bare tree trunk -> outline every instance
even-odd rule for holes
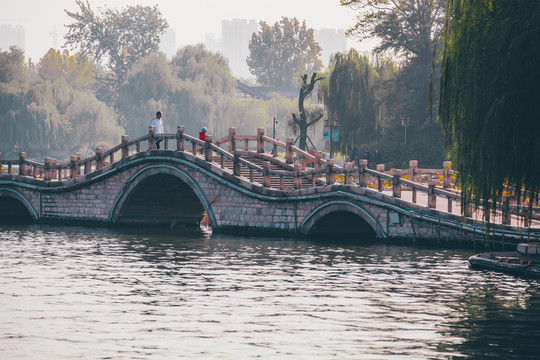
[[[307,96],[312,92],[317,81],[324,79],[322,78],[316,78],[316,73],[312,73],[310,84],[307,83],[307,74],[304,74],[302,78],[303,82],[300,90],[298,102],[299,117],[292,113],[293,121],[298,125],[300,133],[299,140],[299,145],[298,147],[302,150],[307,151],[306,141],[307,137],[307,132],[308,128],[321,119],[322,115],[317,116],[314,120],[307,119],[304,107],[304,101]]]

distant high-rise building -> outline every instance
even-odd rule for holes
[[[167,29],[163,35],[162,35],[159,47],[162,52],[169,58],[172,58],[175,54],[176,56],[176,35],[175,31],[171,28],[167,28]]]
[[[322,28],[324,29],[315,30],[314,33],[315,40],[318,42],[322,49],[321,56],[321,60],[326,68],[329,65],[330,57],[333,54],[339,52],[347,52],[347,42],[344,30],[342,29],[326,29]]]
[[[0,25],[0,49],[3,51],[8,51],[10,46],[14,45],[24,50],[25,50],[25,30],[21,25],[13,26],[9,24]]]
[[[249,41],[251,40],[252,34],[258,30],[258,24],[256,20],[235,19],[231,20],[222,20],[222,49],[223,55],[229,59],[229,66],[233,75],[237,77],[252,77],[246,62],[246,60],[249,55]]]
[[[215,37],[211,34],[206,34],[205,41],[205,46],[208,51],[216,52],[219,53],[223,53],[222,43],[222,39],[218,37],[218,38]]]

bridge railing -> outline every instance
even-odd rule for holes
[[[427,194],[427,207],[436,208],[437,197],[446,199],[448,212],[452,212],[454,202],[458,202],[460,198],[459,192],[453,188],[451,179],[454,174],[450,162],[444,162],[442,169],[420,169],[416,160],[410,160],[408,169],[393,169],[386,171],[383,164],[378,164],[376,170],[368,169],[367,160],[360,160],[357,167],[348,162],[342,167],[336,165],[333,159],[324,160],[321,153],[310,154],[294,146],[292,137],[283,142],[264,135],[264,129],[258,129],[257,135],[237,135],[234,128],[229,129],[229,135],[214,141],[210,134],[204,141],[184,133],[184,126],[177,126],[177,133],[165,134],[155,134],[155,127],[149,127],[147,134],[132,140],[126,135],[122,136],[121,143],[105,151],[102,147],[95,148],[95,155],[82,160],[80,152],[72,155],[68,161],[59,164],[55,158],[45,158],[43,164],[26,159],[26,153],[22,152],[17,160],[2,160],[0,152],[0,162],[4,173],[33,177],[51,181],[55,180],[60,181],[77,178],[98,171],[104,172],[113,164],[139,152],[156,149],[156,143],[159,138],[164,150],[189,151],[195,156],[202,156],[207,162],[211,162],[238,177],[242,176],[267,188],[277,188],[281,190],[295,189],[340,183],[372,188],[378,191],[391,190],[394,197],[402,198],[402,191],[411,191],[411,202],[418,203],[418,192]],[[509,213],[521,212],[527,216],[520,208],[503,201],[499,208],[503,223],[509,223]],[[250,156],[260,159],[259,164],[249,161]],[[468,216],[472,215],[473,210],[470,206],[466,211]],[[272,169],[272,164],[279,164],[279,170]],[[228,144],[228,150],[224,149],[225,144]],[[423,185],[419,180],[426,180]],[[274,182],[277,177],[279,183]]]

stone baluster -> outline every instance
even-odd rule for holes
[[[286,140],[286,159],[285,159],[287,164],[292,164],[293,162],[293,153],[292,149],[293,139],[292,137],[287,137]]]
[[[384,189],[384,178],[379,176],[378,178],[377,176],[377,188],[379,192],[382,192]],[[384,173],[385,169],[385,165],[383,164],[377,164],[376,167],[376,171],[382,173]]]
[[[401,185],[399,181],[400,180],[400,176],[398,170],[394,170],[393,179],[392,177],[393,191],[393,196],[397,198],[401,198]]]
[[[271,166],[271,162],[269,161],[263,161],[263,187],[267,187],[267,188],[271,186],[271,178],[269,173],[270,171]]]
[[[56,172],[53,168],[56,164],[56,159],[48,157],[47,156],[44,160],[44,180],[51,181],[54,177]]]
[[[102,169],[103,167],[103,148],[99,147],[95,149],[96,157],[96,170]]]
[[[128,144],[129,140],[129,136],[127,135],[122,135],[121,140],[122,147],[121,154],[123,160],[129,156],[129,148],[127,144]]]
[[[508,196],[504,195],[502,198],[502,224],[509,225],[511,225],[511,212],[509,208],[510,201]]]
[[[429,179],[428,182],[428,207],[431,208],[436,208],[437,197],[435,193],[436,180],[434,179]]]
[[[150,150],[155,149],[157,148],[156,143],[156,130],[155,126],[149,126],[148,129],[150,137],[149,136],[148,145],[148,149]]]
[[[344,183],[347,185],[348,185],[352,184],[352,173],[348,172],[345,175]],[[351,170],[353,167],[353,163],[351,162],[347,162],[344,164],[344,168],[347,170]]]
[[[264,143],[263,139],[264,133],[264,129],[262,128],[258,128],[257,131],[257,153],[264,153]]]
[[[235,151],[236,147],[236,142],[235,138],[236,132],[236,128],[229,128],[228,140],[229,152],[232,153]]]
[[[204,151],[205,156],[205,160],[209,162],[212,162],[212,156],[213,152],[211,146],[213,137],[211,136],[213,135],[207,135],[205,140]]]
[[[409,180],[415,182],[417,182],[417,177],[418,161],[416,160],[410,160],[409,163]]]
[[[302,166],[299,164],[294,164],[293,169],[293,178],[294,188],[297,189],[301,189],[302,187],[302,178],[300,177],[301,169],[302,171]]]
[[[333,172],[334,160],[335,159],[329,159],[327,160],[326,171],[326,184],[329,185],[333,185],[335,182],[335,173]]]
[[[185,144],[184,143],[184,125],[181,125],[177,126],[177,132],[176,136],[177,144],[177,151],[183,152]]]
[[[315,169],[321,169],[322,165],[321,162],[322,164],[321,158],[322,160],[322,152],[316,152],[315,155],[315,161],[314,166],[315,164]]]
[[[443,188],[451,188],[451,176],[450,174],[451,170],[451,166],[452,162],[450,161],[444,161],[443,164]]]
[[[79,176],[79,168],[77,165],[78,161],[80,161],[80,154],[75,154],[70,156],[70,178],[73,179]]]
[[[19,162],[19,175],[26,175],[26,165],[24,165],[24,163],[26,159],[26,152],[20,152],[19,157],[18,164]]]
[[[359,186],[362,187],[367,187],[367,182],[368,176],[367,172],[368,166],[368,160],[366,159],[360,159],[358,164],[359,168]]]

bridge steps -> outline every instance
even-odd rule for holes
[[[294,189],[294,182],[292,178],[288,177],[284,177],[272,176],[270,180],[270,188],[279,189]],[[255,171],[251,172],[247,167],[241,167],[241,176],[247,179],[252,178],[252,182],[262,185],[263,183],[263,177],[261,173]],[[260,167],[263,167],[264,159],[254,156],[250,156],[248,157],[244,157],[244,159]],[[278,163],[271,162],[270,170],[288,170],[284,163],[283,167]],[[223,167],[231,172],[233,172],[233,163],[225,158]],[[310,179],[302,179],[302,187],[305,188],[312,186]],[[212,161],[219,163],[221,160],[221,156],[214,156]]]

